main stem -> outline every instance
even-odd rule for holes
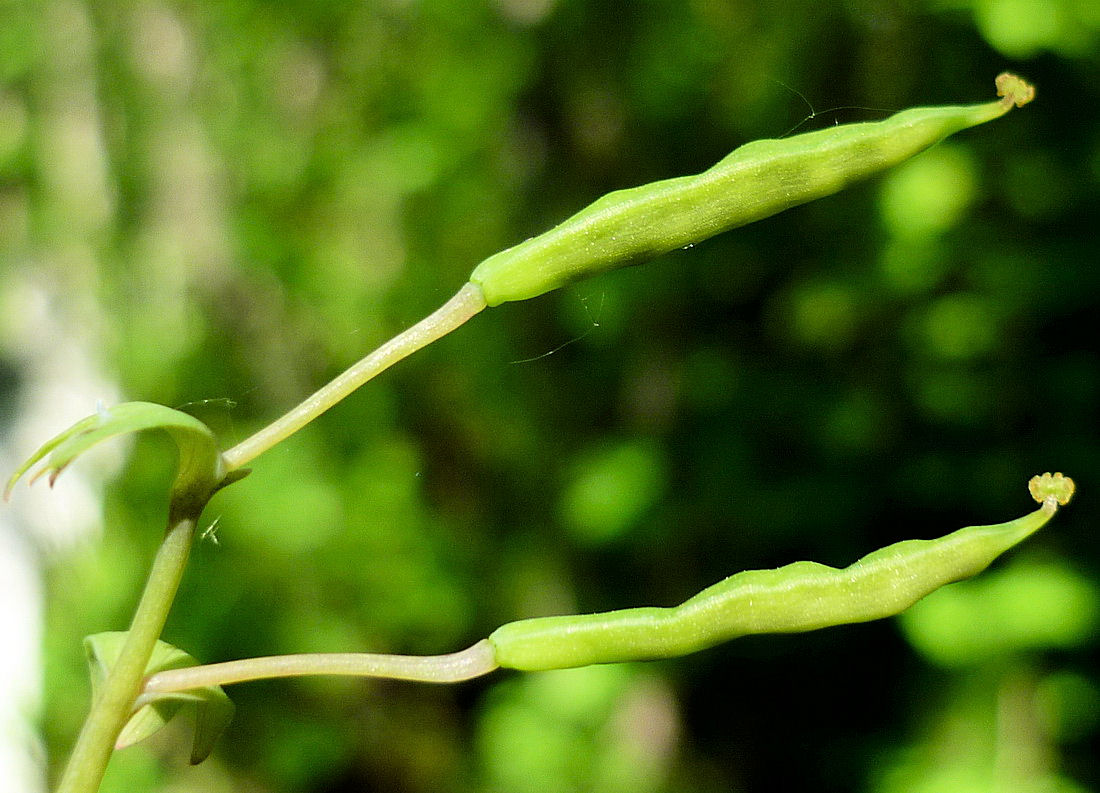
[[[468,283],[438,310],[372,352],[310,396],[292,410],[224,453],[223,457],[229,471],[239,468],[300,429],[343,399],[366,382],[392,365],[458,327],[487,306],[479,285]]]
[[[185,568],[201,506],[192,502],[186,507],[171,506],[165,536],[154,561],[143,593],[121,652],[92,705],[55,793],[97,793],[119,734],[131,715],[145,675],[145,671],[162,630]]]
[[[172,501],[166,535],[159,549],[122,650],[91,707],[55,793],[97,793],[117,738],[133,711],[143,684],[145,670],[165,623],[185,567],[198,518],[206,499],[182,499]],[[375,350],[283,416],[223,454],[226,470],[232,472],[306,425],[380,372],[459,326],[487,306],[479,285],[468,283],[437,311]]]

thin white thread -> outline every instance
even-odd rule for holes
[[[605,303],[606,293],[601,291],[600,304],[594,320],[588,308],[588,297],[580,299],[585,308],[585,312],[591,325],[584,333],[571,339],[544,353],[528,358],[510,361],[509,365],[515,365],[535,362],[555,354],[563,349],[588,337],[592,332],[600,327],[599,321]]]

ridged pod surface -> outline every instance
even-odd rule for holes
[[[745,635],[809,631],[829,626],[874,620],[897,614],[941,586],[976,575],[994,561],[997,557],[1042,527],[1073,494],[1073,481],[1066,476],[1049,473],[1033,479],[1029,489],[1042,506],[1026,516],[1001,524],[966,527],[938,539],[903,541],[870,553],[843,570],[805,560],[774,569],[746,571],[729,577],[673,608],[643,607],[596,614],[535,618],[506,624],[489,636],[497,663],[502,667],[531,671],[575,667],[592,664],[673,657],[693,652]]]
[[[487,306],[535,297],[575,279],[643,261],[841,190],[852,182],[872,176],[911,157],[956,132],[998,118],[1014,106],[1024,105],[1034,97],[1034,89],[1018,77],[1005,73],[996,78],[999,100],[981,104],[907,109],[881,121],[840,125],[787,138],[758,140],[744,145],[704,172],[609,193],[549,231],[489,257],[476,267],[469,280],[481,288]]]

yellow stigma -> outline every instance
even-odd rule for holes
[[[1069,502],[1075,491],[1075,484],[1072,479],[1059,472],[1052,474],[1048,472],[1041,475],[1034,476],[1029,482],[1029,491],[1034,499],[1040,503],[1044,503],[1047,499],[1052,498],[1060,505],[1064,505]]]
[[[998,96],[1003,97],[1003,103],[1007,106],[1013,104],[1017,107],[1021,107],[1034,99],[1035,95],[1035,88],[1019,77],[1005,71],[995,79]]]

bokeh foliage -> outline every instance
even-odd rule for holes
[[[297,651],[449,652],[512,618],[675,602],[734,571],[808,558],[842,566],[876,546],[1024,513],[1026,478],[1057,466],[1079,480],[1079,500],[1010,564],[896,622],[840,628],[805,636],[749,639],[679,661],[489,679],[452,688],[318,679],[233,686],[238,716],[210,762],[184,768],[185,742],[163,740],[119,754],[104,789],[330,791],[1097,790],[1096,477],[1100,359],[1097,354],[1100,19],[1093,3],[1014,0],[766,2],[654,0],[609,4],[571,0],[404,0],[193,3],[0,0],[0,246],[6,371],[26,365],[11,329],[27,318],[26,284],[44,284],[127,397],[190,408],[232,444],[380,342],[444,302],[482,258],[545,228],[608,190],[704,169],[741,142],[922,105],[991,98],[993,75],[1009,66],[1038,84],[1038,101],[998,122],[958,136],[882,179],[638,268],[610,274],[539,299],[494,309],[400,366],[255,463],[255,473],[214,500],[218,540],[199,544],[164,638],[204,661]],[[144,437],[106,501],[103,540],[51,562],[44,731],[54,762],[67,750],[86,705],[80,636],[124,627],[162,523],[167,445]]]

